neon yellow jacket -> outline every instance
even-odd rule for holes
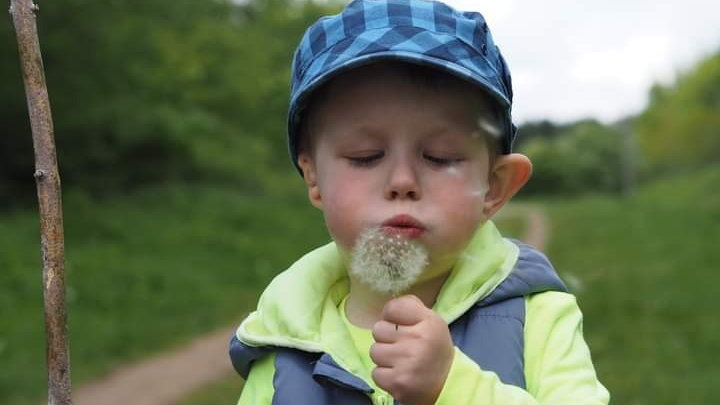
[[[526,389],[503,383],[494,372],[484,370],[457,347],[448,378],[435,405],[510,405],[515,404],[600,405],[609,403],[609,393],[597,379],[588,348],[582,336],[582,316],[574,296],[565,292],[548,291],[525,296],[524,355],[524,369]],[[313,353],[329,353],[341,367],[371,385],[370,371],[363,365],[362,354],[357,353],[337,308],[349,290],[349,282],[335,245],[331,243],[309,253],[274,279],[261,296],[257,309],[242,322],[235,336],[243,344],[253,347],[291,348]],[[518,246],[501,236],[492,222],[488,221],[478,229],[461,260],[456,265],[440,291],[433,309],[449,324],[456,320],[477,302],[491,293],[509,274],[518,258]],[[275,394],[276,351],[271,351],[253,362],[238,405],[270,405]],[[372,404],[392,404],[394,400],[382,391],[367,392]]]

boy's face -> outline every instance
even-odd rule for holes
[[[332,86],[327,99],[314,113],[312,153],[300,153],[299,161],[309,186],[311,202],[323,211],[328,229],[334,240],[345,252],[349,252],[362,232],[371,227],[379,227],[400,215],[410,216],[418,222],[414,229],[400,230],[391,226],[383,229],[417,241],[425,246],[429,254],[429,264],[424,274],[418,281],[436,276],[450,269],[478,226],[487,219],[485,197],[488,188],[489,154],[482,136],[478,132],[477,118],[472,112],[470,96],[459,90],[434,90],[423,88],[391,72],[341,76]]]

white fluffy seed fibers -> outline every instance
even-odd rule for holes
[[[360,235],[351,254],[350,273],[373,290],[384,293],[397,294],[409,288],[415,281],[427,265],[428,254],[426,250],[421,244],[398,235],[386,235],[378,228],[369,228]]]

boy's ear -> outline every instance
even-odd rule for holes
[[[532,164],[528,157],[524,155],[516,153],[506,155],[502,155],[497,158],[489,178],[489,189],[485,199],[484,213],[487,219],[492,218],[497,211],[503,206],[523,187],[530,177],[532,172]]]
[[[321,210],[323,209],[323,207],[320,190],[317,181],[317,172],[314,160],[308,153],[300,153],[298,157],[298,164],[302,171],[304,180],[308,189],[308,198],[312,205]]]

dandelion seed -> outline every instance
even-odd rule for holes
[[[360,235],[352,252],[349,271],[362,282],[374,290],[380,292],[395,294],[405,290],[411,286],[427,265],[427,251],[422,245],[416,242],[407,240],[397,235],[393,237],[385,237],[382,231],[378,228],[370,228]]]
[[[501,129],[495,124],[483,117],[478,119],[477,123],[480,128],[496,139],[498,139],[501,137],[502,133]]]
[[[445,168],[446,173],[447,173],[453,176],[459,176],[460,174],[460,173],[459,169],[455,166],[447,166],[449,167]]]
[[[487,185],[483,185],[478,188],[469,192],[469,195],[473,197],[478,197],[476,198],[484,197],[488,189]]]
[[[468,255],[470,254],[465,253],[460,257],[464,260],[472,262],[480,262],[480,259],[474,256]]]
[[[571,273],[567,273],[562,277],[567,283],[570,290],[576,293],[581,293],[584,289],[584,284],[580,278]]]

